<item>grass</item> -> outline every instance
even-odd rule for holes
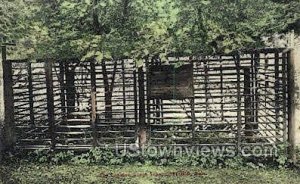
[[[18,165],[9,164],[0,166],[0,180],[3,183],[10,183],[14,184],[21,183],[29,183],[27,184],[42,183],[139,183],[143,184],[158,183],[206,183],[213,184],[224,183],[249,184],[255,183],[259,184],[270,183],[284,183],[293,184],[300,183],[300,171],[287,169],[248,169],[250,168],[232,169],[227,168],[219,169],[206,169],[194,167],[165,167],[141,165],[115,166],[103,167],[105,166],[71,165],[52,165],[22,164]]]

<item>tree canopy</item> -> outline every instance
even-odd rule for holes
[[[215,0],[1,0],[0,7],[0,40],[15,40],[17,44],[16,50],[25,57],[40,58],[48,57],[55,58],[67,58],[78,57],[83,60],[93,57],[100,61],[104,58],[112,58],[129,57],[139,59],[148,56],[158,55],[162,58],[171,53],[180,53],[194,55],[225,53],[238,49],[259,47],[263,46],[262,37],[294,29],[299,29],[298,25],[300,18],[300,0],[294,0]]]

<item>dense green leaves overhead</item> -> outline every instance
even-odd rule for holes
[[[25,20],[28,15],[29,17],[29,11],[25,11],[25,5],[23,1],[21,0],[0,0],[0,43],[1,43],[5,40],[16,40],[20,39],[24,36],[23,34],[27,24],[26,20]]]
[[[148,56],[158,55],[163,58],[169,53],[183,53],[195,55],[206,54],[212,54],[220,52],[229,52],[239,48],[263,46],[260,38],[290,29],[300,19],[300,0],[281,1],[269,0],[187,0],[59,0],[3,0],[0,6],[1,19],[0,36],[19,41],[18,50],[30,57],[58,57],[62,58],[79,57],[84,60],[93,56],[97,59],[126,56],[139,59]]]

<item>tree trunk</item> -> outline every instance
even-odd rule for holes
[[[104,61],[102,61],[102,66],[103,78],[105,93],[105,120],[107,121],[111,121],[112,117],[112,96],[114,85],[115,77],[117,66],[117,62],[114,63],[114,67],[112,77],[110,86],[109,83],[108,76],[106,66]]]

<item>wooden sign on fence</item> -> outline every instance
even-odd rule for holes
[[[179,67],[175,67],[174,65],[168,65],[150,66],[149,71],[149,98],[154,99],[180,99],[193,98],[193,64],[186,64]]]

